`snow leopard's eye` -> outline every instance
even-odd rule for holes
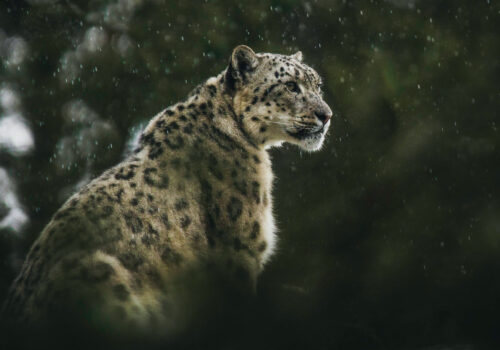
[[[286,82],[285,84],[288,90],[295,93],[301,93],[300,88],[297,83],[293,81],[288,81],[290,82]]]

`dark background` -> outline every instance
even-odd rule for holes
[[[233,332],[227,343],[219,339],[221,349],[236,345],[239,339],[264,339],[256,334],[275,339],[260,344],[260,348],[301,345],[305,348],[366,349],[444,349],[454,345],[461,349],[500,346],[500,170],[498,118],[500,103],[500,7],[496,1],[451,0],[447,1],[394,0],[326,1],[172,1],[116,0],[111,1],[3,0],[0,4],[0,302],[4,297],[29,247],[55,211],[77,188],[122,159],[139,128],[160,110],[181,99],[199,83],[223,70],[235,45],[249,44],[256,52],[291,53],[301,49],[306,61],[324,77],[325,98],[335,112],[328,141],[321,152],[309,154],[290,146],[271,151],[276,178],[274,194],[280,241],[278,251],[260,278],[255,307],[238,314],[243,323],[249,311],[256,311],[244,331]],[[235,307],[221,302],[220,309]],[[223,323],[221,329],[237,328]]]

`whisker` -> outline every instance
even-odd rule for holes
[[[290,116],[282,117],[278,116],[278,118],[288,119],[297,120],[302,120],[305,118],[298,116]]]
[[[295,125],[292,123],[283,122],[271,121],[267,121],[265,122],[279,125]]]
[[[317,130],[317,125],[311,124],[306,124],[298,122],[288,122],[270,121],[266,121],[267,123],[272,124],[287,126],[289,126],[293,127],[297,129],[301,129],[307,131],[314,131],[316,128]]]
[[[303,118],[297,117],[287,117],[285,118],[280,118],[280,120],[265,120],[264,122],[268,124],[272,124],[284,126],[289,127],[293,127],[293,128],[298,130],[299,129],[305,131],[315,131],[318,127],[318,125],[310,123],[304,121]]]

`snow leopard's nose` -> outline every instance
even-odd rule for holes
[[[332,111],[329,109],[331,108],[326,108],[314,112],[315,115],[324,125],[330,120],[332,116]]]
[[[326,125],[331,118],[332,116],[332,112],[329,106],[322,100],[318,100],[317,103],[314,113],[317,118],[324,124],[322,125]]]

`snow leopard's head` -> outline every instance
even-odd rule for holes
[[[316,71],[302,62],[302,55],[300,51],[290,56],[277,54],[263,53],[254,53],[252,49],[241,44],[233,50],[225,76],[226,85],[233,96],[234,108],[244,127],[254,138],[256,142],[267,147],[287,142],[295,144],[308,151],[315,151],[320,149],[327,133],[332,115],[332,111],[322,98],[321,79]]]

